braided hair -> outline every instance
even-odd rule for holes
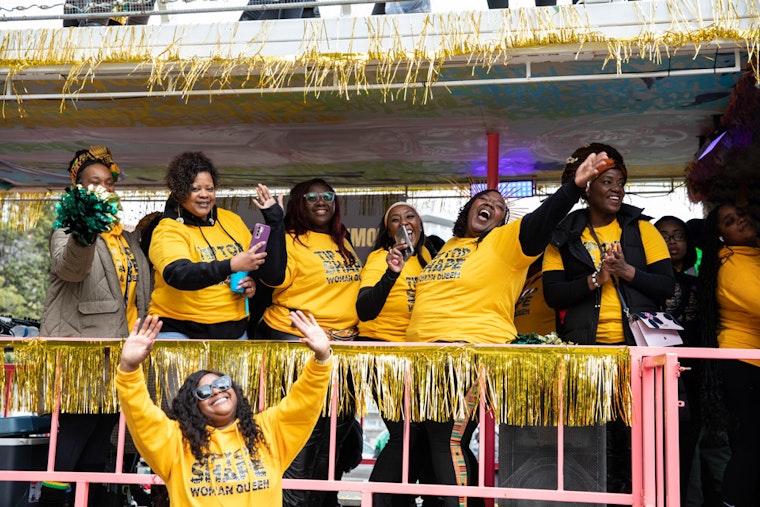
[[[460,210],[453,227],[453,235],[460,238],[465,237],[467,226],[468,215],[475,201],[483,195],[492,192],[502,196],[497,190],[491,189],[486,189],[475,194]],[[506,224],[509,217],[509,208],[505,206],[505,213],[501,222],[498,226]],[[495,227],[481,233],[477,240],[478,245]]]

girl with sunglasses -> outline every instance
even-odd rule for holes
[[[149,316],[141,326],[137,322],[124,344],[116,379],[116,385],[122,409],[130,432],[141,455],[152,469],[166,484],[171,504],[192,507],[212,505],[240,506],[257,505],[282,506],[282,475],[307,440],[322,410],[332,370],[332,354],[328,338],[313,316],[306,317],[301,311],[290,313],[291,324],[302,334],[301,341],[314,352],[287,396],[277,405],[255,415],[242,389],[227,376],[215,371],[201,370],[189,375],[172,402],[168,415],[151,401],[141,365],[150,353],[163,323],[157,317]]]
[[[296,341],[301,335],[291,325],[289,314],[293,308],[313,315],[319,324],[333,339],[350,340],[357,335],[358,318],[355,306],[360,284],[361,263],[348,238],[348,232],[341,220],[341,204],[334,189],[321,179],[312,179],[295,185],[290,193],[284,218],[285,248],[279,248],[270,241],[267,253],[267,264],[284,267],[274,285],[269,277],[263,282],[273,287],[272,303],[265,311],[255,331],[255,339]],[[286,474],[287,478],[328,478],[329,417],[322,417],[318,422],[310,440]],[[285,490],[283,503],[288,506],[321,505],[326,492],[298,490]],[[351,434],[355,419],[352,413],[339,415],[336,448],[338,463],[347,455],[340,456],[342,445]]]

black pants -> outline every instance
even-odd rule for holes
[[[477,424],[474,420],[468,420],[460,436],[456,431],[455,421],[440,422],[426,421],[422,423],[428,438],[436,484],[455,485],[459,484],[459,475],[464,472],[466,485],[478,485],[478,465],[476,457],[469,448],[471,438]],[[466,470],[458,471],[453,458],[453,452],[459,452],[463,458]],[[460,499],[457,497],[443,497],[445,507],[460,507]],[[466,499],[468,507],[479,507],[485,505],[482,498],[470,498]]]
[[[55,471],[99,472],[113,471],[110,458],[111,454],[111,436],[114,428],[118,421],[118,414],[68,414],[62,413],[59,417],[59,421],[55,462]],[[65,497],[56,491],[43,487],[40,502],[43,506],[63,506]],[[89,505],[94,507],[104,505],[105,487],[93,483],[90,488]]]
[[[283,478],[306,479],[327,479],[329,469],[330,417],[320,417],[309,439],[284,474]],[[300,507],[304,506],[315,507],[326,505],[333,507],[337,504],[337,494],[323,491],[293,490],[283,490],[283,507]],[[350,409],[347,414],[338,415],[336,434],[336,463],[334,479],[339,480],[344,472],[340,468],[340,464],[353,461],[350,456],[341,455],[344,443],[352,431],[355,419]],[[256,328],[255,339],[266,340],[298,341],[300,337],[272,329],[262,319]],[[353,386],[350,382],[347,387],[351,392],[349,396],[353,399]],[[361,447],[357,452],[361,453]]]
[[[721,361],[721,372],[723,377],[724,399],[729,413],[728,434],[731,451],[731,457],[726,467],[723,479],[723,502],[736,507],[753,507],[760,506],[760,367],[741,361]]]

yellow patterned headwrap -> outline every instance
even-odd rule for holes
[[[118,179],[120,174],[120,169],[114,161],[111,152],[107,147],[100,145],[91,145],[88,150],[84,150],[78,154],[70,164],[69,169],[72,184],[75,185],[77,182],[77,176],[81,169],[91,164],[87,162],[98,162],[109,168],[115,183]]]

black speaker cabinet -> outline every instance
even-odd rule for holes
[[[524,427],[499,425],[499,463],[498,478],[500,486],[514,488],[545,489],[557,489],[557,428],[532,426]],[[564,490],[602,492],[606,491],[606,459],[605,426],[573,427],[564,426]],[[534,500],[518,500],[500,499],[498,507],[599,507],[595,504],[571,502],[553,502]]]

